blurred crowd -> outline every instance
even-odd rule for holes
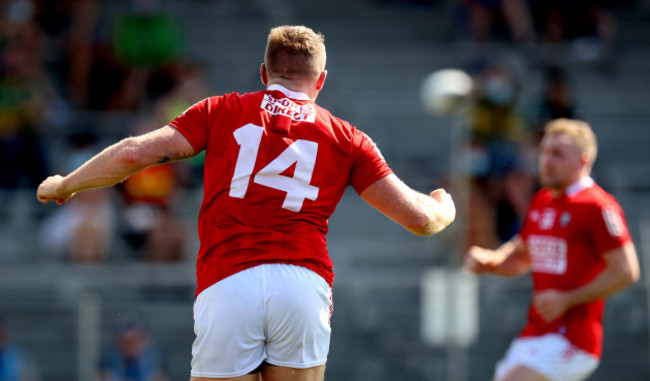
[[[96,360],[95,370],[92,380],[99,381],[169,381],[163,356],[153,338],[147,320],[139,313],[127,313],[114,319],[111,323],[111,327],[107,329],[109,336],[105,344],[99,350],[99,356]],[[38,381],[42,379],[38,365],[30,352],[12,340],[10,325],[0,315],[0,381]]]
[[[101,149],[113,139],[146,132],[165,125],[189,106],[208,95],[202,69],[198,63],[183,59],[181,30],[176,19],[165,11],[158,0],[134,0],[111,7],[111,3],[93,0],[0,0],[0,191],[9,197],[22,190],[30,192],[48,175],[55,173],[67,174]],[[102,262],[107,260],[114,244],[123,242],[129,255],[148,261],[181,261],[185,255],[186,233],[182,222],[175,214],[179,206],[179,191],[193,189],[201,184],[202,158],[198,157],[189,162],[168,164],[149,169],[129,179],[115,190],[100,190],[83,193],[64,206],[41,217],[39,240],[48,250],[74,262]],[[128,115],[126,125],[118,126],[119,131],[102,131],[102,120],[111,114]],[[8,208],[0,213],[0,218],[10,223],[15,217]]]
[[[457,31],[459,35],[481,45],[488,44],[495,41],[505,41],[513,43],[535,56],[542,62],[549,63],[557,62],[560,57],[567,54],[565,47],[569,46],[569,54],[578,61],[595,63],[605,70],[612,70],[614,63],[614,52],[618,36],[617,21],[607,6],[622,5],[627,1],[591,0],[459,0],[456,18]]]

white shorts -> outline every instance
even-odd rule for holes
[[[515,339],[502,359],[497,364],[494,379],[499,381],[518,365],[528,367],[552,381],[575,381],[584,380],[594,372],[599,363],[599,359],[595,356],[576,347],[563,336],[558,334],[547,334],[539,337],[522,337]]]
[[[201,292],[194,303],[194,329],[196,337],[192,347],[192,366],[191,375],[195,377],[221,378],[236,377],[250,373],[265,361],[272,365],[295,368],[309,368],[325,364],[329,348],[331,328],[329,322],[332,309],[332,292],[328,283],[320,276],[307,268],[284,264],[263,264],[240,272],[220,281]]]

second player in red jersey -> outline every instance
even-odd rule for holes
[[[638,280],[639,273],[637,256],[621,208],[614,198],[593,182],[589,174],[596,155],[596,139],[588,124],[579,121],[560,119],[548,123],[540,148],[540,179],[544,188],[535,195],[529,207],[523,227],[516,237],[494,250],[472,247],[467,254],[465,268],[477,273],[488,272],[503,276],[516,276],[531,270],[534,292],[526,326],[496,367],[494,379],[500,381],[584,380],[596,369],[601,355],[603,338],[602,322],[605,298]]]
[[[612,196],[607,193],[590,178],[586,177],[569,187],[565,193],[559,197],[554,197],[549,189],[541,190],[532,201],[520,236],[529,251],[535,293],[551,289],[569,291],[589,283],[608,265],[603,256],[607,252],[623,246],[631,241],[621,208]],[[573,306],[555,320],[546,321],[532,304],[529,310],[529,322],[522,332],[522,336],[537,336],[548,333],[557,333],[564,336],[577,347],[600,358],[602,343],[602,320],[604,308],[604,300],[599,299]]]

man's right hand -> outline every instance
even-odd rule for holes
[[[72,193],[66,193],[63,189],[63,185],[65,178],[59,175],[55,175],[47,178],[39,185],[37,192],[37,200],[43,203],[47,203],[53,201],[60,205],[66,202],[75,195]]]
[[[446,217],[448,221],[447,226],[452,223],[455,219],[456,214],[456,210],[455,205],[451,196],[444,189],[440,188],[430,192],[429,196],[434,199],[439,203],[442,208],[442,214]]]
[[[495,251],[476,246],[471,246],[465,256],[463,267],[467,270],[474,273],[479,274],[492,271],[498,264]]]

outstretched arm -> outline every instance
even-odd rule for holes
[[[455,207],[451,196],[442,189],[435,190],[428,196],[411,189],[393,174],[379,180],[367,188],[360,194],[363,199],[378,210],[416,235],[429,235],[437,233],[449,225],[455,218]]]
[[[126,138],[102,151],[71,173],[66,176],[55,175],[47,178],[40,185],[37,192],[37,197],[40,202],[46,203],[53,201],[61,204],[69,200],[76,193],[88,189],[112,186],[122,181],[131,175],[150,166],[190,157],[195,155],[193,147],[179,131],[169,125],[140,136]]]
[[[486,272],[505,277],[522,275],[528,271],[530,267],[530,257],[524,243],[519,236],[515,236],[513,239],[503,244],[495,250],[486,249],[476,246],[472,246],[468,251],[465,257],[464,265],[465,269],[478,274]]]
[[[603,255],[607,264],[604,270],[590,282],[576,289],[568,291],[546,290],[536,294],[533,299],[533,304],[541,316],[547,321],[551,321],[562,315],[567,310],[573,306],[586,303],[600,299],[604,299],[636,282],[639,278],[639,265],[634,245],[630,242]]]

